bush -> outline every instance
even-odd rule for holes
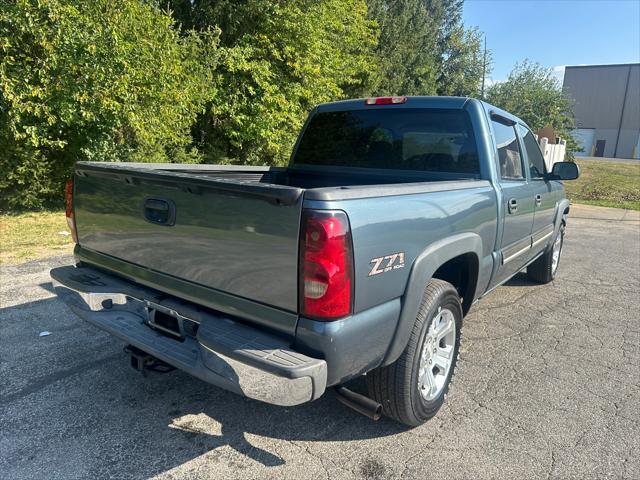
[[[285,2],[275,2],[268,0],[251,0],[244,2],[230,2],[227,12],[207,19],[214,26],[224,17],[237,18],[239,24],[223,38],[219,66],[214,76],[214,83],[219,93],[217,101],[213,102],[206,119],[205,148],[211,148],[210,160],[216,163],[219,155],[231,158],[237,163],[258,164],[283,164],[287,162],[297,136],[309,111],[317,104],[360,94],[366,89],[378,68],[372,52],[378,36],[374,23],[366,19],[367,8],[364,0],[293,0]]]
[[[4,2],[0,8],[0,159],[0,194],[3,208],[34,208],[61,201],[64,182],[76,160],[116,161],[121,160],[166,162],[176,157],[182,161],[196,161],[199,155],[191,146],[190,129],[198,114],[215,94],[212,84],[212,73],[217,56],[217,32],[213,30],[181,35],[169,15],[150,3],[136,0],[16,0]]]

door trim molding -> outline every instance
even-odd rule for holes
[[[504,265],[525,253],[531,249],[532,243],[532,239],[530,235],[528,237],[520,241],[519,241],[504,249],[502,249],[502,264]]]
[[[549,238],[553,234],[554,230],[554,225],[549,225],[544,227],[537,232],[533,234],[532,239],[532,248],[538,245]]]

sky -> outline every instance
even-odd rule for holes
[[[554,70],[554,75],[562,82],[565,65],[602,64],[640,62],[640,0],[465,0],[463,18],[466,26],[477,26],[486,36],[487,48],[492,54],[492,72],[488,75],[489,83],[505,80],[515,64],[527,58]]]

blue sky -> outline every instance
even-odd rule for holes
[[[486,34],[487,48],[492,51],[493,59],[492,73],[488,77],[495,82],[505,80],[516,62],[528,58],[550,68],[555,68],[557,77],[562,81],[563,65],[600,64],[640,62],[640,0],[466,0],[464,4],[464,23],[468,26],[476,26]]]

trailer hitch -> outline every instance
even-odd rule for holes
[[[174,367],[131,345],[128,345],[122,350],[130,356],[130,363],[132,368],[141,372],[143,376],[147,376],[148,371],[153,371],[159,373],[168,373],[176,369]]]

